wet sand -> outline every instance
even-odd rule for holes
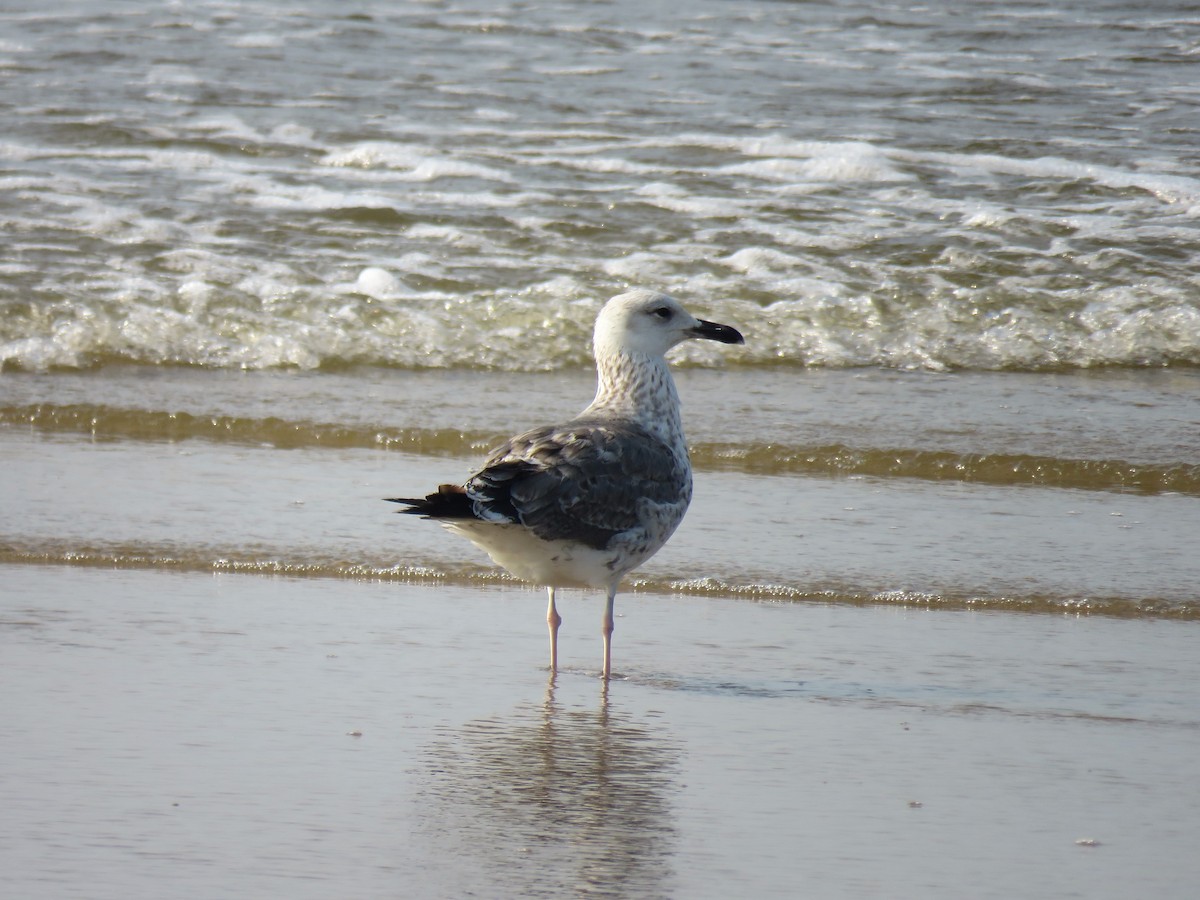
[[[626,897],[1186,897],[1200,880],[1194,844],[1200,817],[1194,762],[1200,755],[1198,625],[1189,622],[753,601],[641,593],[619,600],[614,679],[606,692],[597,678],[599,602],[571,592],[562,605],[564,673],[547,683],[541,594],[521,587],[488,588],[27,565],[0,566],[0,654],[5,670],[0,754],[0,870],[12,897],[524,897],[576,895]]]

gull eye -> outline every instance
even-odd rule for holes
[[[670,319],[672,315],[672,312],[670,308],[665,306],[655,308],[650,313],[661,320],[666,321]]]

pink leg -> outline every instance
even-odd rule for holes
[[[608,591],[606,602],[606,608],[602,622],[603,648],[603,663],[602,676],[606,681],[611,675],[611,638],[614,628],[614,605],[616,590],[616,585],[611,585]]]
[[[550,671],[553,673],[557,671],[557,636],[562,620],[556,609],[555,602],[555,587],[547,587],[549,600],[547,615],[550,643]]]

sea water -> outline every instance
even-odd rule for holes
[[[1020,4],[695,2],[686,4],[365,3],[310,3],[64,3],[47,12],[12,7],[0,14],[4,131],[0,138],[0,222],[6,245],[0,280],[0,359],[6,372],[93,367],[112,361],[238,368],[387,366],[549,371],[586,365],[588,329],[600,301],[631,283],[672,290],[709,317],[733,321],[753,337],[732,362],[774,368],[877,365],[921,369],[1051,370],[1200,363],[1195,242],[1199,210],[1196,19],[1173,2]],[[689,361],[713,365],[728,355],[707,347],[686,350]]]

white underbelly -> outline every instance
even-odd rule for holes
[[[606,588],[650,556],[653,551],[632,557],[623,552],[612,550],[599,550],[580,543],[564,541],[550,542],[539,539],[522,526],[491,523],[446,522],[441,523],[448,529],[468,539],[487,553],[493,561],[519,579],[543,586]]]

